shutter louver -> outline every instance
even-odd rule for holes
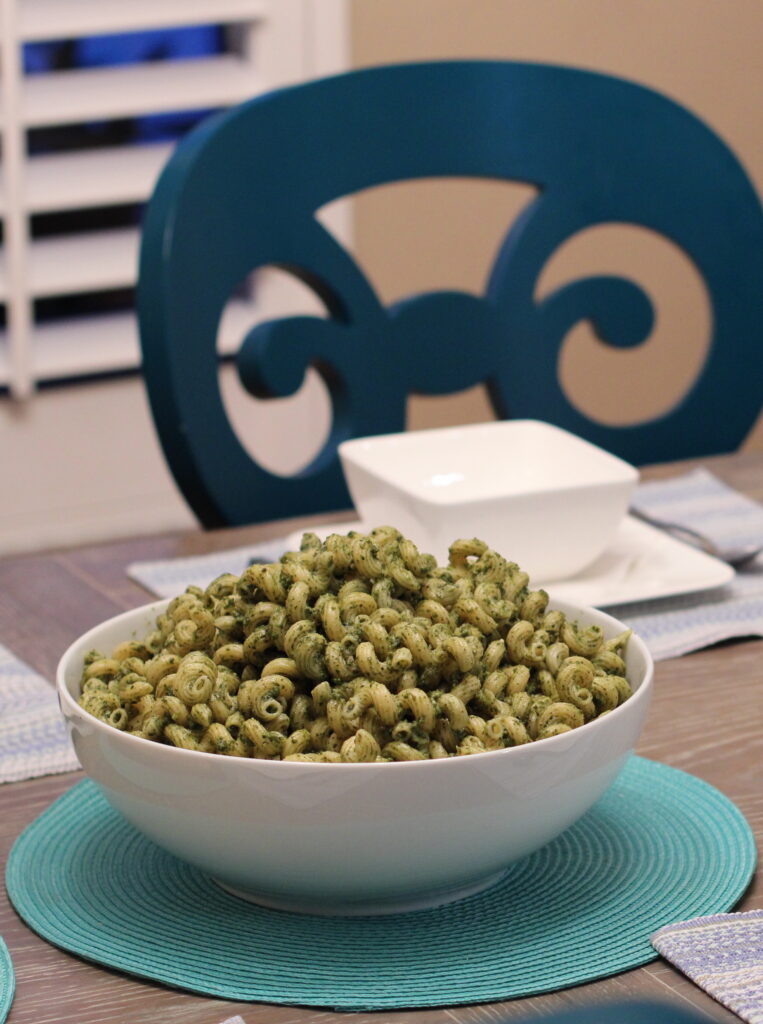
[[[174,143],[170,141],[126,141],[122,144],[34,149],[34,134],[158,115],[206,111],[230,105],[265,90],[312,75],[307,39],[310,0],[95,0],[0,0],[2,19],[0,42],[0,215],[3,231],[0,247],[0,301],[5,311],[5,327],[0,333],[0,385],[20,399],[32,394],[36,384],[139,367],[137,330],[129,296],[135,282],[140,229],[138,223],[93,223],[96,212],[138,208],[148,197]],[[204,25],[222,26],[223,52],[185,58],[24,73],[24,45]],[[123,296],[124,309],[80,310],[81,298],[111,293]],[[240,316],[226,317],[226,324],[252,323],[252,306],[242,299]],[[50,313],[51,305],[69,300],[66,314]],[[53,231],[38,229],[45,219],[59,223]]]

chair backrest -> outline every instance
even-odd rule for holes
[[[335,447],[347,437],[404,430],[407,394],[455,392],[485,380],[497,417],[534,417],[558,424],[638,464],[737,449],[761,408],[763,296],[763,212],[744,171],[728,148],[694,115],[652,90],[610,76],[569,68],[506,62],[460,61],[376,67],[295,86],[256,98],[205,122],[179,145],[156,186],[144,220],[138,300],[144,371],[152,410],[169,465],[190,505],[206,526],[245,523],[350,506]],[[613,427],[590,421],[568,401],[557,378],[558,353],[565,333],[586,318],[610,346],[635,346],[647,338],[653,322],[652,303],[638,286],[620,277],[598,276],[575,281],[538,302],[533,291],[541,270],[558,245],[580,230],[609,221],[643,225],[669,238],[686,252],[704,279],[712,309],[712,336],[706,360],[690,392],[667,414],[637,426]],[[440,176],[504,179],[535,184],[538,194],[508,231],[482,297],[451,291],[418,295],[385,309],[358,264],[314,216],[317,210],[336,199],[384,183]],[[309,364],[317,365],[330,389],[334,419],[328,442],[311,465],[291,479],[272,474],[251,459],[228,421],[218,385],[216,338],[220,315],[235,286],[252,270],[268,265],[284,267],[310,286],[324,302],[329,317],[291,317],[257,326],[244,340],[236,361],[244,385],[257,396],[292,394]]]

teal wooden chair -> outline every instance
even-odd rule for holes
[[[337,443],[348,437],[404,430],[408,393],[442,394],[485,382],[497,417],[533,417],[560,425],[638,464],[731,451],[740,445],[760,412],[763,375],[763,211],[748,178],[730,150],[696,116],[650,89],[606,75],[568,68],[505,62],[463,61],[376,67],[275,91],[212,117],[184,139],[166,166],[145,214],[137,300],[144,370],[150,403],[168,463],[186,499],[206,527],[349,508],[350,502],[337,457]],[[569,402],[557,379],[558,351],[573,324],[587,318],[607,345],[626,347],[642,344],[654,324],[651,301],[635,283],[612,275],[576,280],[538,302],[533,295],[540,270],[558,246],[581,229],[615,220],[649,227],[684,249],[705,281],[712,307],[712,339],[706,361],[690,392],[669,413],[636,426],[614,427],[590,421]],[[481,298],[453,290],[421,294],[385,309],[364,271],[315,217],[315,211],[339,197],[389,182],[440,176],[504,179],[535,184],[539,195],[509,227]],[[270,473],[247,454],[228,421],[218,386],[216,334],[221,311],[237,284],[252,270],[269,265],[286,269],[314,290],[327,308],[327,318],[298,316],[259,325],[244,338],[236,360],[243,385],[257,397],[286,396],[300,387],[307,366],[315,365],[328,385],[334,412],[328,443],[308,467],[289,479]]]

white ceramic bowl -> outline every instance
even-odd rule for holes
[[[366,529],[390,523],[443,564],[454,537],[478,536],[530,574],[534,584],[567,578],[583,569],[605,550],[626,512],[639,472],[623,460],[560,428],[535,420],[511,420],[352,439],[339,444],[339,455],[353,502]]]
[[[258,903],[283,909],[322,913],[384,913],[440,904],[477,891],[498,879],[509,863],[545,845],[584,814],[612,783],[639,737],[652,693],[653,662],[645,645],[636,635],[628,642],[626,663],[634,695],[610,713],[571,732],[515,748],[448,759],[414,762],[331,764],[251,760],[183,750],[122,733],[87,714],[77,703],[84,655],[93,648],[109,652],[123,639],[145,636],[166,600],[119,615],[90,630],[68,648],[58,665],[57,684],[60,702],[80,763],[115,808],[157,845],[202,870],[227,888]],[[554,606],[585,624],[598,623],[609,637],[621,632],[624,625],[602,612],[554,602]]]

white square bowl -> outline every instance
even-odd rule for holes
[[[391,524],[442,563],[446,560],[448,546],[459,537],[478,537],[528,573],[534,583],[567,578],[582,570],[604,551],[625,514],[639,475],[634,466],[561,428],[536,420],[510,420],[352,439],[339,444],[339,454],[351,496],[365,528]]]

